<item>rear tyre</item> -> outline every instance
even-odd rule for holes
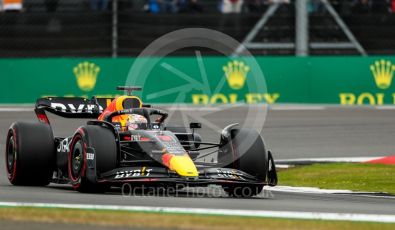
[[[88,147],[93,148],[95,152],[96,166],[96,172],[99,174],[116,168],[117,160],[117,150],[115,137],[111,130],[106,128],[94,125],[89,125],[84,127],[79,128],[74,136],[70,145],[70,149],[68,163],[69,178],[72,184],[74,189],[80,192],[91,193],[102,193],[108,190],[109,186],[105,184],[100,184],[95,181],[89,181],[86,174],[87,172],[87,164],[86,155]]]
[[[40,123],[16,122],[10,128],[7,135],[5,160],[8,178],[11,184],[16,185],[21,185],[44,186],[49,184],[54,170],[55,160],[55,144],[52,131],[49,125]]]
[[[231,145],[232,151],[227,151],[233,154],[233,162],[227,166],[247,173],[255,177],[259,180],[263,182],[266,180],[268,171],[268,154],[263,140],[258,132],[254,130],[244,129],[233,129],[231,132]],[[250,197],[258,194],[263,190],[263,185],[247,184],[243,185],[237,184],[231,185],[223,186],[225,192],[234,197]]]

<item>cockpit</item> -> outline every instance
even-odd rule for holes
[[[98,120],[105,121],[112,123],[116,128],[122,131],[134,130],[141,129],[159,129],[164,120],[167,118],[168,114],[162,110],[149,108],[144,108],[141,99],[135,96],[121,96],[112,100],[112,101],[106,108],[98,118]],[[154,116],[156,120],[151,121]]]

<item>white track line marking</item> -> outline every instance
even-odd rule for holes
[[[365,162],[373,160],[378,159],[385,157],[386,156],[376,156],[374,157],[347,157],[327,158],[303,158],[291,159],[277,160],[274,162],[281,164],[291,164],[301,162],[339,162],[352,163]]]
[[[30,108],[24,107],[0,107],[0,112],[31,112],[35,109],[28,107]]]
[[[391,105],[384,105],[382,106],[376,106],[375,108],[379,110],[395,110],[395,106]]]
[[[327,107],[321,106],[313,106],[315,105],[309,106],[294,106],[286,105],[288,106],[276,105],[271,105],[269,108],[269,110],[278,111],[303,111],[308,110],[306,111],[313,110],[325,110],[326,108]]]
[[[383,195],[383,196],[378,195],[377,196],[378,192],[374,192],[356,191],[347,190],[339,189],[322,189],[314,187],[303,187],[283,186],[277,186],[273,187],[265,187],[264,189],[267,191],[275,191],[293,193],[300,193],[321,194],[344,194],[361,195],[378,197],[385,198],[395,199],[395,196],[387,196]]]
[[[288,164],[276,164],[276,168],[283,169],[288,169],[289,168],[294,167],[294,165]]]
[[[395,215],[360,214],[346,213],[333,213],[311,212],[270,211],[256,210],[241,210],[219,209],[191,208],[163,207],[132,206],[99,205],[66,204],[44,203],[32,203],[10,202],[0,202],[0,206],[5,207],[27,207],[50,208],[82,209],[85,210],[103,210],[122,211],[145,212],[160,213],[183,214],[217,215],[220,216],[242,216],[255,217],[278,218],[304,219],[346,221],[363,221],[372,222],[395,223]]]

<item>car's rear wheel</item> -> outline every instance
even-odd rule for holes
[[[74,136],[70,145],[70,149],[68,163],[69,178],[75,190],[82,192],[95,193],[101,193],[106,191],[109,186],[105,184],[94,181],[90,181],[87,176],[87,148],[89,147],[94,149],[96,164],[96,172],[99,174],[116,168],[117,160],[117,150],[115,137],[111,130],[106,128],[94,125],[90,125],[79,128]]]
[[[244,129],[233,129],[231,132],[231,141],[228,146],[232,150],[227,152],[233,156],[225,157],[225,159],[233,158],[232,162],[227,167],[236,169],[247,173],[253,176],[262,182],[265,182],[267,176],[269,164],[268,161],[268,154],[263,140],[258,132],[254,130]],[[234,197],[250,197],[258,194],[263,190],[263,185],[249,184],[230,184],[223,187],[225,192]]]
[[[16,122],[10,128],[7,135],[6,146],[6,155],[5,153],[7,174],[9,181],[14,185],[26,185],[41,186],[48,185],[50,182],[54,168],[55,145],[52,131],[49,125],[40,123]]]

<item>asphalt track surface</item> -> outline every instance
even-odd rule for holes
[[[395,155],[395,110],[391,109],[367,108],[344,108],[334,107],[326,108],[286,107],[274,107],[268,112],[262,133],[268,146],[274,153],[275,159],[331,157],[377,156]],[[262,194],[258,197],[247,199],[230,198],[223,194],[213,197],[210,189],[190,195],[180,193],[168,196],[146,196],[142,195],[128,196],[122,196],[118,189],[106,194],[81,194],[72,190],[69,186],[51,185],[47,187],[21,187],[11,186],[7,180],[3,153],[0,159],[0,201],[17,202],[33,202],[56,203],[148,206],[233,209],[310,212],[354,213],[363,214],[395,214],[395,198],[341,194],[319,194],[291,193],[279,191]],[[208,112],[207,117],[212,123],[219,127],[223,127],[232,122],[242,122],[245,117],[245,107],[236,107],[231,109],[219,110],[185,110],[181,115],[174,113],[169,119],[174,123],[180,123],[181,117],[187,113],[195,114]],[[4,112],[0,113],[0,148],[3,152],[6,132],[11,123],[18,120],[36,120],[33,112]],[[51,116],[50,119],[54,127],[56,135],[63,136],[71,135],[78,126],[85,121],[68,120]],[[214,131],[203,129],[198,131],[206,138],[218,140],[219,136]]]

